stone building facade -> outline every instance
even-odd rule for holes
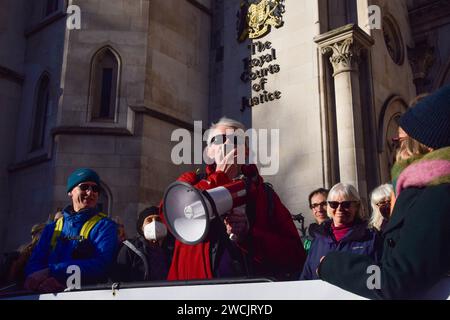
[[[120,216],[130,236],[134,234],[135,215],[146,206],[158,204],[165,189],[181,172],[200,165],[175,165],[171,159],[171,150],[177,142],[171,140],[172,132],[178,128],[194,131],[193,121],[202,121],[204,129],[223,115],[245,122],[248,128],[278,130],[279,147],[270,159],[279,159],[279,170],[264,177],[272,183],[283,201],[293,214],[307,211],[307,195],[313,188],[330,186],[339,181],[355,184],[366,201],[371,188],[388,181],[394,151],[391,141],[397,130],[396,121],[417,93],[432,91],[450,81],[450,46],[449,42],[450,12],[448,1],[380,0],[292,0],[276,1],[283,23],[259,38],[249,39],[238,26],[239,16],[251,4],[265,1],[218,0],[5,0],[0,3],[0,101],[3,114],[0,118],[1,144],[0,167],[0,250],[11,250],[28,240],[30,227],[35,223],[42,221],[68,202],[65,185],[68,174],[77,167],[91,167],[100,173],[103,190],[100,205],[112,216]],[[67,28],[67,8],[76,4],[81,10],[81,30]],[[373,5],[380,9],[381,29],[373,27]]]

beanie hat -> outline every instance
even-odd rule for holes
[[[445,86],[433,94],[426,97],[421,100],[413,107],[408,109],[402,116],[399,121],[400,126],[409,136],[430,148],[437,149],[450,146],[450,86]]]
[[[153,206],[148,208],[147,208],[140,212],[138,217],[136,225],[136,229],[138,233],[139,234],[143,236],[142,226],[143,226],[144,221],[148,216],[155,215],[159,215],[159,208],[155,206]]]
[[[69,192],[75,187],[79,184],[83,182],[94,182],[98,185],[100,185],[100,179],[97,173],[91,169],[85,168],[80,168],[76,170],[68,177],[67,184],[67,192]]]

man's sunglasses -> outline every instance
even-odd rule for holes
[[[358,201],[345,201],[341,202],[333,201],[328,201],[328,205],[333,209],[337,209],[340,205],[342,207],[340,208],[347,210],[351,207],[352,203],[356,203]]]
[[[77,187],[79,187],[81,191],[88,191],[86,190],[91,189],[92,192],[99,193],[100,191],[100,187],[96,185],[82,184],[81,184]]]
[[[210,143],[211,144],[220,145],[224,144],[227,140],[232,141],[233,144],[236,145],[243,145],[245,142],[245,136],[233,135],[220,134],[222,135],[217,135],[211,138]]]
[[[325,201],[323,201],[323,202],[311,204],[310,207],[312,209],[314,209],[320,206],[322,207],[326,207],[327,206],[327,202]]]

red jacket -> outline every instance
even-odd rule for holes
[[[255,165],[242,166],[243,174],[248,177],[253,177],[256,185],[256,213],[254,222],[249,232],[251,240],[238,244],[243,253],[252,253],[253,261],[253,276],[257,277],[283,275],[288,273],[293,274],[301,272],[306,256],[299,235],[288,210],[281,202],[277,195],[273,192],[273,212],[269,217],[268,210],[268,197],[265,190],[262,177],[258,173]],[[167,280],[213,279],[214,275],[211,269],[209,236],[205,241],[196,245],[187,245],[176,240],[172,261]],[[211,189],[232,182],[224,172],[216,171],[214,166],[207,166],[207,179],[198,181],[197,173],[193,172],[184,173],[177,180],[189,183],[202,190]]]

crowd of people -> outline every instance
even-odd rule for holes
[[[32,292],[57,292],[66,289],[67,268],[74,265],[79,266],[82,285],[111,282],[195,280],[222,278],[268,278],[276,280],[304,280],[321,279],[368,298],[415,298],[447,275],[450,268],[450,87],[445,87],[434,94],[422,98],[400,118],[398,159],[392,170],[392,181],[379,186],[370,193],[371,214],[367,212],[356,187],[344,182],[337,183],[329,190],[321,188],[312,191],[308,198],[311,214],[315,221],[308,227],[308,233],[301,238],[289,211],[283,204],[273,187],[264,181],[254,164],[239,164],[235,150],[242,148],[248,153],[246,141],[229,134],[229,130],[245,130],[244,126],[235,120],[224,118],[210,128],[206,154],[215,161],[206,167],[206,173],[186,172],[177,179],[201,190],[208,190],[244,179],[248,188],[253,188],[244,208],[234,208],[220,219],[211,220],[208,233],[200,243],[188,244],[173,237],[165,220],[162,204],[144,209],[137,217],[136,236],[128,240],[121,218],[109,219],[97,206],[100,191],[100,177],[94,170],[86,168],[77,169],[68,177],[66,190],[71,203],[63,209],[48,223],[33,226],[31,242],[15,253],[2,256],[0,285],[5,286],[14,284]],[[376,265],[380,271],[380,284],[374,288],[367,286],[367,268]],[[233,145],[228,155],[224,146]]]

